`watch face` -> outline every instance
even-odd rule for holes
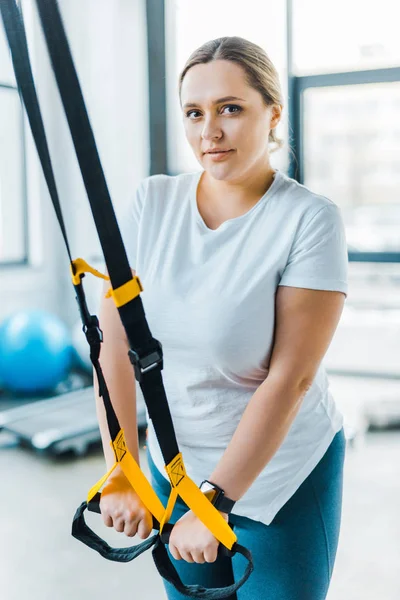
[[[217,490],[211,489],[203,493],[212,504],[213,504],[218,494]]]
[[[208,499],[212,504],[216,499],[220,492],[211,484],[207,481],[204,481],[201,485],[200,489]]]
[[[207,481],[204,481],[201,485],[201,491],[203,492],[216,491],[214,487],[214,486]]]

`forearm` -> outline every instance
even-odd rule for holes
[[[128,356],[128,345],[122,341],[109,339],[108,343],[104,342],[101,349],[100,361],[109,392],[112,404],[120,425],[124,430],[127,446],[134,459],[139,463],[138,437],[136,403],[136,383],[133,369]],[[107,469],[111,468],[115,461],[115,457],[110,444],[110,437],[103,400],[98,394],[97,376],[94,372],[96,404],[97,414]]]
[[[299,409],[305,393],[304,389],[281,380],[275,380],[271,377],[266,379],[253,395],[227,448],[217,466],[210,475],[209,480],[222,488],[225,492],[226,496],[236,501],[240,499],[274,455],[284,440]]]

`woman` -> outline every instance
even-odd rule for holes
[[[233,525],[239,542],[252,550],[256,570],[237,594],[238,600],[321,600],[326,597],[336,553],[340,526],[344,451],[343,419],[332,398],[322,361],[338,325],[347,293],[347,246],[339,207],[270,166],[270,152],[281,144],[274,131],[281,117],[283,101],[277,72],[262,48],[237,36],[213,40],[192,53],[181,75],[179,93],[187,139],[202,168],[199,172],[171,176],[155,175],[144,180],[120,225],[133,272],[137,271],[144,285],[142,297],[152,335],[163,343],[164,356],[163,378],[178,440],[189,476],[206,491],[222,489],[229,503],[215,505]],[[169,550],[183,582],[225,587],[241,574],[240,557],[217,559],[218,542],[181,500],[175,507]],[[127,354],[127,341],[112,300],[102,300],[101,319],[104,337],[101,359],[115,408],[132,454],[139,461],[135,406],[135,379]],[[129,536],[137,534],[144,539],[151,533],[151,517],[118,469],[103,490],[101,508],[105,524]],[[165,505],[171,489],[151,421],[148,432],[149,461],[154,489]],[[98,401],[99,419],[108,467],[114,464],[102,404]],[[168,599],[182,597],[167,584]]]

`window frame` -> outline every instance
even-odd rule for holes
[[[22,202],[23,224],[23,241],[22,256],[20,260],[5,260],[0,258],[0,269],[12,268],[29,265],[29,212],[28,205],[27,182],[27,169],[26,146],[25,130],[24,115],[24,111],[19,94],[18,87],[13,85],[2,82],[0,82],[0,94],[2,90],[14,91],[18,95],[20,102],[19,112],[20,114],[19,123],[20,123],[18,135],[19,135],[21,144],[21,163],[22,191],[21,198]]]
[[[290,145],[291,150],[289,158],[289,176],[304,185],[304,92],[311,88],[324,88],[334,86],[359,85],[375,83],[393,83],[400,82],[400,67],[393,67],[370,69],[347,72],[329,72],[311,75],[295,75],[293,67],[293,0],[287,0],[287,39],[288,75],[288,93],[289,97],[288,108],[289,130],[291,134]],[[348,253],[349,262],[386,263],[400,263],[400,252],[370,251],[357,251],[349,248]]]
[[[166,77],[166,32],[165,9],[165,0],[146,0],[147,36],[149,111],[150,145],[150,175],[168,172],[167,125],[167,100]]]

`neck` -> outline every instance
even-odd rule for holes
[[[222,203],[230,206],[245,207],[262,197],[270,187],[274,177],[275,171],[269,163],[266,167],[257,170],[256,175],[252,172],[244,175],[237,179],[228,181],[215,179],[207,172],[203,172],[201,184],[205,192],[213,197],[218,197]]]

